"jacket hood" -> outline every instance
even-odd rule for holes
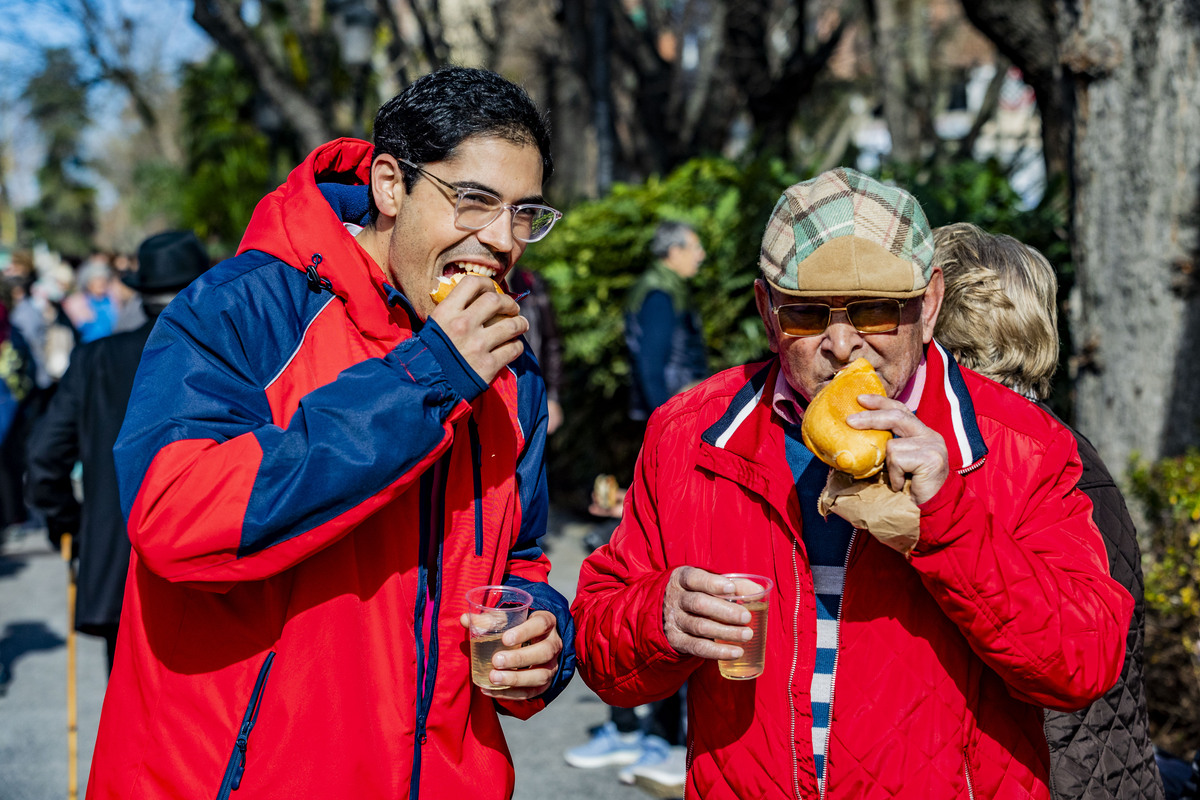
[[[287,181],[258,202],[237,253],[253,250],[265,252],[296,268],[308,272],[312,290],[328,289],[345,301],[348,312],[369,338],[395,338],[397,323],[410,330],[413,323],[400,308],[393,310],[394,295],[380,266],[344,227],[344,223],[365,224],[367,189],[373,146],[365,141],[343,137],[317,148],[289,174]]]

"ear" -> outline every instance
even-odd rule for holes
[[[403,172],[395,158],[387,154],[379,154],[372,163],[370,174],[370,185],[376,205],[381,215],[395,219],[406,197]]]
[[[944,298],[944,277],[940,267],[934,267],[930,282],[923,297],[921,312],[922,340],[924,344],[928,344],[933,338],[936,324]]]
[[[765,282],[760,278],[755,280],[755,299],[757,308],[765,328],[770,352],[778,353],[778,332],[775,326],[775,315],[771,310]]]

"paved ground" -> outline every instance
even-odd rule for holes
[[[66,568],[39,530],[22,536],[11,529],[0,545],[0,800],[48,800],[67,796],[66,669]],[[551,798],[602,800],[644,800],[647,796],[638,789],[617,783],[616,767],[577,771],[562,761],[562,750],[585,740],[588,728],[607,720],[606,706],[577,678],[547,710],[527,721],[505,720],[505,728],[516,767],[517,780],[515,800],[544,800]],[[79,777],[81,798],[84,794],[105,683],[104,646],[100,638],[78,635]],[[582,538],[591,527],[586,521],[565,519],[555,513],[546,545],[554,565],[551,582],[570,599],[584,554]]]

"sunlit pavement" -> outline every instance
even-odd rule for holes
[[[67,797],[66,620],[67,569],[41,530],[23,531],[10,527],[0,543],[0,800],[47,800]],[[505,717],[503,723],[516,768],[515,800],[557,798],[641,800],[646,797],[639,789],[618,784],[615,767],[579,771],[564,764],[561,752],[586,740],[589,728],[607,720],[607,707],[577,678],[549,708],[525,722]],[[77,634],[78,740],[79,797],[84,795],[106,679],[103,639]],[[579,568],[585,553],[582,541],[592,524],[552,514],[552,529],[544,543],[554,565],[550,582],[569,598],[573,597]]]

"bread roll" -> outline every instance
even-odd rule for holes
[[[451,291],[468,273],[456,273],[449,277],[443,276],[439,277],[437,288],[429,293],[434,303],[438,304],[445,300]],[[493,280],[493,287],[496,292],[503,294],[503,291],[497,283]]]
[[[863,394],[886,395],[882,382],[870,363],[863,358],[858,358],[840,371],[810,402],[803,419],[802,438],[806,446],[826,464],[857,479],[867,478],[878,473],[884,465],[887,441],[893,436],[890,431],[852,429],[845,421],[849,415],[866,410],[857,400],[857,396]]]

